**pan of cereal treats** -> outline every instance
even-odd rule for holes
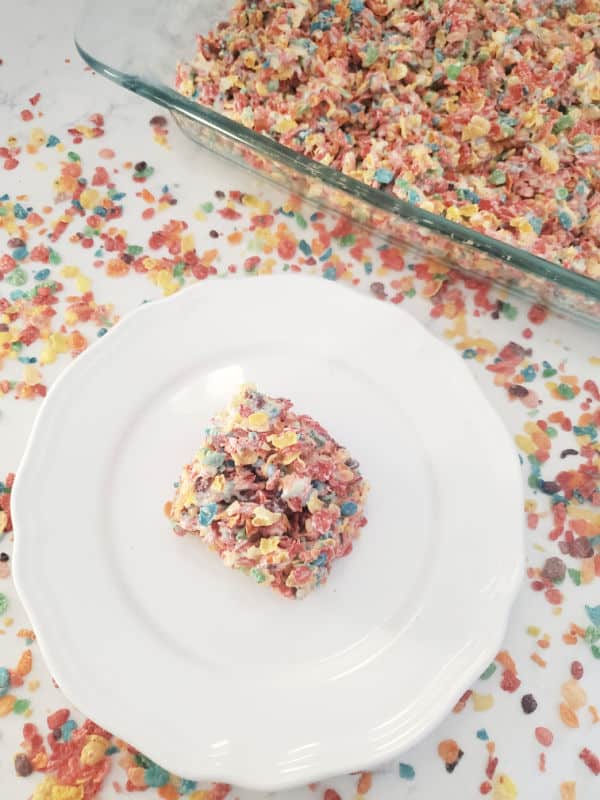
[[[544,302],[600,319],[600,7],[595,0],[508,0],[228,0],[185,0],[174,11],[150,0],[153,16],[109,0],[116,27],[137,32],[122,53],[96,33],[102,17],[91,1],[86,4],[85,22],[76,35],[82,57],[108,77],[170,108],[181,128],[197,142],[371,228],[470,273],[522,290]],[[155,42],[151,67],[147,51],[137,42]]]
[[[545,0],[506,3],[493,0],[412,0],[287,0],[283,2],[238,0],[225,23],[198,39],[195,59],[178,65],[176,84],[179,90],[321,163],[331,166],[365,183],[590,276],[600,279],[600,59],[600,6],[592,0],[560,4]]]

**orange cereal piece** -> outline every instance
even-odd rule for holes
[[[566,726],[572,728],[579,728],[579,720],[576,713],[564,703],[561,702],[559,711],[561,719]]]
[[[570,679],[562,684],[561,689],[561,694],[568,707],[574,711],[576,711],[586,705],[587,701],[587,694],[578,680]]]
[[[144,771],[143,767],[133,767],[128,770],[127,775],[128,779],[131,784],[137,788],[144,788],[146,787]]]
[[[439,757],[447,764],[454,763],[458,760],[460,749],[458,743],[452,739],[448,739],[440,742],[437,749]]]
[[[502,665],[505,669],[510,671],[515,674],[517,674],[517,669],[514,661],[510,655],[507,650],[501,650],[496,656],[495,660]]]
[[[560,800],[576,800],[576,783],[573,781],[567,781],[560,784]]]
[[[32,668],[32,654],[30,649],[26,649],[22,654],[16,667],[15,671],[20,677],[24,677],[28,675]]]
[[[370,790],[372,786],[372,772],[362,772],[357,785],[357,793],[361,795],[367,794]]]
[[[13,695],[7,694],[0,698],[0,717],[5,716],[12,712],[14,706],[17,698]]]

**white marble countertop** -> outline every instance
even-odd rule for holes
[[[511,616],[505,647],[516,664],[520,686],[513,692],[500,684],[507,660],[497,662],[495,672],[477,682],[462,711],[450,715],[426,740],[373,776],[372,796],[461,800],[486,796],[501,800],[592,800],[600,795],[600,780],[579,755],[585,748],[600,756],[600,727],[588,706],[600,707],[600,651],[594,656],[592,616],[599,601],[600,539],[591,537],[597,560],[566,554],[569,525],[552,541],[551,495],[533,487],[527,453],[548,453],[539,466],[539,481],[553,482],[560,471],[578,469],[587,442],[590,465],[600,461],[597,434],[600,400],[593,387],[600,386],[600,348],[598,331],[551,315],[541,326],[527,320],[529,304],[492,290],[490,299],[504,298],[498,320],[486,310],[474,312],[475,293],[457,282],[455,295],[443,295],[442,313],[436,320],[415,271],[382,269],[376,242],[371,245],[372,267],[337,240],[333,244],[333,268],[341,280],[353,279],[358,288],[391,298],[407,292],[402,305],[465,355],[481,387],[521,447],[524,480],[527,490],[526,536],[530,569]],[[106,168],[120,193],[123,212],[114,225],[130,244],[142,246],[153,257],[151,236],[171,219],[186,220],[198,253],[220,273],[259,256],[258,273],[278,269],[284,259],[277,255],[278,233],[271,244],[258,243],[249,223],[255,208],[275,210],[287,201],[285,194],[191,144],[169,120],[167,137],[156,136],[149,119],[167,113],[93,73],[79,59],[71,39],[79,5],[71,0],[24,0],[0,10],[0,148],[21,148],[21,153],[0,156],[0,206],[15,211],[15,203],[40,213],[49,231],[68,207],[69,182],[60,183],[61,163],[79,164],[90,180],[98,167]],[[94,319],[72,326],[73,303],[104,305],[107,325],[144,300],[157,298],[174,284],[172,274],[153,281],[121,264],[122,278],[107,275],[110,253],[96,254],[102,243],[96,234],[89,249],[70,237],[86,225],[81,218],[54,244],[30,226],[28,246],[51,244],[60,256],[60,264],[34,263],[30,254],[22,263],[23,283],[7,267],[0,285],[0,318],[20,302],[17,290],[27,291],[43,280],[62,281],[52,325],[55,361],[40,364],[46,342],[37,342],[0,362],[0,381],[15,382],[0,392],[0,480],[16,469],[41,399],[15,399],[15,393],[28,394],[22,383],[48,385],[70,360],[75,328],[91,345],[103,325]],[[24,649],[31,649],[33,665],[22,686],[10,688],[18,705],[8,709],[0,697],[0,783],[2,800],[79,800],[79,789],[61,795],[54,772],[17,777],[12,759],[21,749],[23,723],[32,721],[46,736],[46,715],[70,704],[53,684],[34,641],[29,647],[18,631],[29,627],[10,577],[11,534],[3,535],[0,548],[9,558],[0,562],[0,591],[9,605],[0,615],[0,667],[14,669]],[[353,775],[288,793],[306,798],[333,788],[345,800],[366,793],[370,779]],[[587,696],[577,713],[577,728],[561,708],[573,660],[581,663],[585,674],[577,684]],[[548,557],[560,558],[570,571],[554,594],[530,588]],[[110,773],[98,796],[110,800],[126,790],[127,766],[119,753],[110,756]],[[171,779],[172,790],[149,788],[146,797],[217,797],[219,791],[207,786],[189,787]],[[0,215],[0,259],[19,249],[18,218],[12,231]],[[567,522],[580,518],[600,527],[597,508],[574,501],[567,506]],[[304,226],[281,214],[275,220],[300,241]],[[502,373],[493,369],[503,362],[511,384],[527,387],[527,401],[510,392]],[[132,181],[133,165],[143,161],[154,170],[142,184]],[[214,195],[232,190],[257,198],[254,206]],[[581,432],[568,432],[548,417],[561,410]],[[588,630],[587,641],[576,634],[574,644],[564,643],[571,623]],[[532,715],[522,712],[521,697],[531,693],[539,705]],[[455,766],[444,764],[443,754],[453,751],[454,744],[463,754]],[[319,272],[321,265],[294,257],[302,271]],[[553,732],[553,745],[544,748],[540,741],[540,727]],[[98,122],[90,116],[103,115],[102,137],[86,136]],[[536,423],[541,419],[559,432],[549,439]],[[12,324],[20,325],[27,315],[22,306]],[[230,206],[239,216],[231,218],[217,212]],[[424,258],[405,251],[406,265]],[[135,194],[145,189],[153,193],[153,202]],[[465,299],[466,313],[450,306]],[[509,341],[531,350],[507,348]],[[491,775],[490,757],[499,759]],[[25,370],[39,370],[39,381]],[[168,693],[168,680],[157,691]],[[569,448],[577,455],[559,457]]]

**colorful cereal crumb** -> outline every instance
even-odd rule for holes
[[[463,752],[455,740],[451,739],[447,739],[440,742],[438,746],[438,754],[444,762],[446,771],[452,773],[465,753]]]
[[[588,749],[588,748],[584,748],[579,755],[580,758],[592,773],[596,776],[600,775],[600,758]]]
[[[206,438],[196,459],[183,470],[169,514],[178,535],[195,534],[217,551],[227,566],[240,570],[288,597],[301,597],[325,582],[335,560],[348,554],[366,521],[363,515],[367,487],[358,470],[358,463],[332,439],[324,428],[308,416],[293,413],[291,401],[262,394],[251,386],[243,386],[232,402],[230,408],[213,419],[206,431]]]
[[[515,800],[518,795],[518,788],[512,779],[507,774],[501,774],[494,780],[492,800]]]
[[[521,705],[522,709],[525,714],[530,714],[534,712],[537,708],[538,704],[534,696],[528,693],[521,698]]]
[[[554,740],[554,735],[548,728],[541,726],[535,728],[535,737],[539,743],[543,746],[547,747],[551,746]]]

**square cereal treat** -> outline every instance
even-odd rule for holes
[[[166,509],[178,535],[196,534],[219,554],[227,565],[251,575],[260,583],[267,583],[286,597],[302,597],[325,582],[335,560],[351,552],[353,543],[366,523],[363,513],[368,487],[358,470],[359,464],[311,416],[294,414],[291,401],[264,395],[250,385],[242,387],[228,409],[213,418],[201,448],[192,462],[184,467],[173,502],[167,504]]]

